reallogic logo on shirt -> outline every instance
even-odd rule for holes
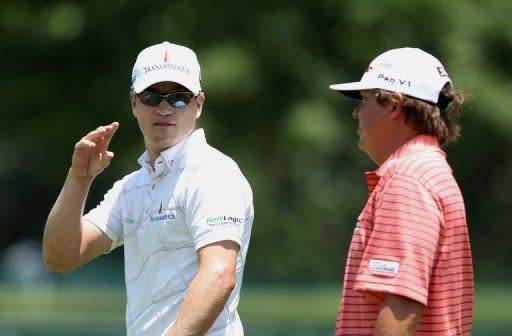
[[[215,217],[210,217],[206,219],[206,223],[211,226],[222,225],[231,224],[240,225],[244,219],[239,217],[225,216],[213,216]]]

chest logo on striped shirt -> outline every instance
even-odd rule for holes
[[[371,259],[369,263],[369,270],[371,273],[388,276],[393,276],[397,274],[398,273],[400,264],[397,262],[383,260],[375,259]]]

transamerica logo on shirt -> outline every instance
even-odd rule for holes
[[[238,225],[242,223],[243,219],[243,218],[238,217],[226,216],[216,216],[212,217],[208,217],[206,220],[206,223],[211,226],[222,225],[229,224],[233,224]]]
[[[149,219],[150,223],[158,221],[172,220],[176,218],[177,217],[173,214],[162,214],[160,215],[150,216]]]

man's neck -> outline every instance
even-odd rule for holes
[[[370,156],[373,161],[380,166],[397,150],[406,143],[418,135],[418,132],[409,127],[407,127],[390,135],[389,140],[386,146],[382,147],[382,150],[374,156],[375,157]]]

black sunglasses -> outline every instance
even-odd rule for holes
[[[192,92],[174,92],[167,94],[160,94],[149,90],[145,90],[137,95],[143,104],[154,107],[159,105],[162,100],[164,99],[168,102],[171,107],[176,108],[180,108],[184,107],[189,104],[194,95]]]

